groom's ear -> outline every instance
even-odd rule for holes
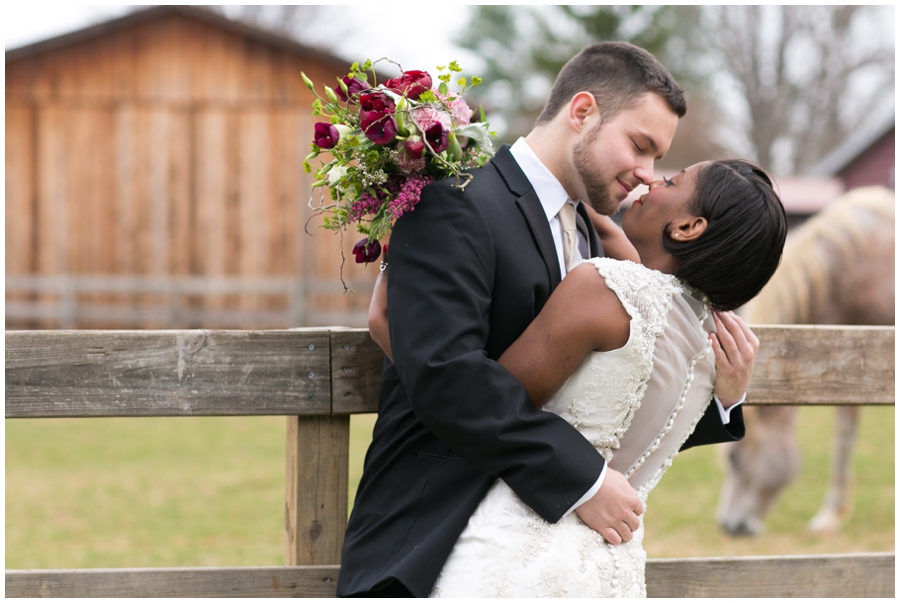
[[[586,126],[590,125],[591,120],[599,117],[599,113],[595,98],[591,93],[582,91],[573,96],[568,105],[568,121],[570,126],[575,132],[580,134]]]

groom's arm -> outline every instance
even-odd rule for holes
[[[485,354],[494,283],[495,258],[492,235],[480,209],[467,195],[445,183],[427,186],[417,208],[400,219],[392,234],[388,284],[390,336],[395,365],[419,419],[437,438],[481,471],[502,479],[534,510],[547,521],[556,522],[595,483],[604,465],[602,457],[579,433],[559,416],[534,409],[523,386],[509,372]]]

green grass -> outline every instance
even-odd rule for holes
[[[6,562],[8,568],[129,567],[264,565],[283,565],[284,456],[285,421],[283,417],[195,418],[6,420]]]
[[[830,535],[813,535],[806,530],[806,524],[817,512],[823,499],[829,472],[831,440],[834,432],[835,410],[830,408],[802,408],[798,414],[798,435],[804,463],[797,479],[786,488],[765,521],[766,531],[757,538],[731,538],[717,529],[714,517],[725,464],[720,450],[709,446],[687,451],[678,457],[648,500],[644,545],[650,557],[674,557],[832,553],[894,550],[894,408],[885,408],[867,408],[862,411],[853,464],[855,475],[852,497],[852,513],[838,533]]]
[[[126,567],[281,565],[283,561],[284,450],[285,422],[282,417],[245,418],[60,419],[6,420],[6,567],[12,569]],[[719,534],[713,519],[722,470],[715,451],[709,447],[682,454],[648,501],[646,546],[651,557],[780,554],[894,550],[894,408],[867,408],[863,412],[855,462],[854,514],[837,536],[816,538],[805,533],[805,522],[816,512],[824,490],[834,412],[830,409],[802,409],[801,414],[804,466],[797,482],[785,493],[767,521],[767,533],[760,538],[734,540]],[[354,495],[375,417],[354,416],[351,428],[350,501]]]

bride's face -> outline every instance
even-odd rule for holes
[[[673,242],[678,242],[680,234],[675,230],[666,235],[666,227],[670,224],[693,217],[687,207],[694,194],[697,175],[707,162],[703,162],[688,167],[670,179],[662,178],[651,183],[649,191],[638,199],[623,215],[622,227],[629,239],[643,256],[642,249],[649,245],[660,247],[662,238],[668,236]]]

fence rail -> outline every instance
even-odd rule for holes
[[[334,596],[346,519],[349,415],[376,411],[383,357],[364,329],[332,328],[261,331],[6,331],[6,418],[150,416],[285,415],[287,419],[285,567],[61,570],[6,570],[7,596]],[[894,404],[894,327],[760,326],[753,328],[761,343],[747,404]],[[811,556],[651,560],[646,571],[650,596],[894,596],[894,553]]]
[[[787,556],[647,560],[646,576],[649,597],[892,597],[894,593],[894,555],[890,553],[859,553],[846,555]],[[324,566],[284,567],[135,569],[53,570],[7,570],[6,595],[10,597],[33,597],[45,593],[65,597],[335,597],[339,565]]]

